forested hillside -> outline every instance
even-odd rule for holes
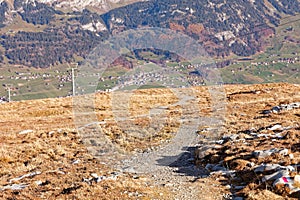
[[[299,1],[291,0],[284,0],[279,2],[275,0],[263,1],[265,0],[248,1],[240,0],[227,2],[223,0],[188,1],[170,0],[166,1],[158,0],[139,2],[122,7],[100,15],[89,10],[62,12],[47,4],[31,1],[15,0],[12,8],[4,1],[0,5],[1,44],[3,48],[3,53],[10,64],[17,64],[36,67],[47,67],[61,63],[75,61],[75,57],[79,56],[84,59],[97,44],[109,36],[125,30],[142,27],[156,27],[167,28],[186,33],[203,45],[208,53],[215,57],[224,58],[232,54],[240,56],[250,56],[265,49],[265,38],[272,37],[275,33],[275,27],[279,25],[282,16],[290,16],[299,13]],[[14,26],[5,25],[9,15],[15,23],[20,23],[16,32]]]

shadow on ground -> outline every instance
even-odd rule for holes
[[[179,155],[175,156],[163,156],[163,158],[157,160],[158,165],[163,166],[167,166],[173,168],[174,168],[174,172],[180,174],[178,175],[186,176],[190,176],[195,177],[195,180],[199,178],[205,177],[210,174],[209,173],[208,171],[201,167],[196,166],[194,161],[195,151],[198,147],[183,147],[182,149],[184,152]]]

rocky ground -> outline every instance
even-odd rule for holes
[[[164,106],[167,120],[161,130],[153,137],[141,140],[133,135],[126,136],[126,132],[117,127],[119,121],[114,119],[114,109],[109,105],[112,100],[111,94],[105,93],[96,95],[93,111],[105,135],[115,146],[132,153],[116,165],[108,165],[104,158],[87,149],[86,137],[77,128],[89,125],[83,120],[81,125],[74,117],[72,98],[50,99],[6,103],[0,105],[0,199],[7,199],[258,199],[299,199],[298,183],[299,159],[299,133],[300,100],[299,85],[283,84],[266,84],[264,85],[233,85],[225,86],[226,97],[225,102],[226,110],[224,117],[222,127],[217,127],[212,123],[205,123],[190,131],[193,117],[188,121],[179,116],[186,115],[183,102],[176,104],[178,98],[171,91],[162,89],[137,91],[131,100],[133,103],[128,108],[136,125],[146,127],[151,123],[151,119],[147,118],[147,110],[157,105]],[[211,104],[212,98],[206,87],[194,88],[197,99],[185,99],[192,105],[199,105],[197,112],[201,117],[211,116],[214,108]],[[217,128],[220,132],[219,137],[211,137]],[[182,142],[176,138],[176,133],[181,133]],[[189,138],[193,138],[193,142],[184,143]],[[186,127],[184,131],[179,131],[181,127]]]

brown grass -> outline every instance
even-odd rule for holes
[[[61,98],[57,99],[47,99],[15,102],[0,104],[0,188],[8,184],[10,179],[35,171],[41,171],[41,174],[31,178],[26,178],[21,181],[30,184],[27,188],[21,191],[4,190],[0,194],[1,199],[13,198],[18,199],[136,199],[127,194],[135,191],[142,195],[141,199],[171,199],[166,188],[154,186],[149,177],[141,177],[135,180],[130,174],[123,174],[115,181],[104,181],[98,184],[88,184],[82,181],[83,178],[89,178],[91,173],[96,173],[100,175],[107,175],[113,170],[106,166],[89,154],[82,142],[81,136],[77,132],[74,122],[72,98]],[[227,94],[226,107],[225,135],[253,128],[257,128],[280,122],[284,126],[299,125],[299,110],[284,113],[267,118],[258,118],[259,112],[282,103],[300,102],[299,86],[281,83],[277,84],[253,85],[232,85],[224,86]],[[146,116],[138,116],[148,114],[150,109],[156,106],[170,106],[165,113],[169,117],[162,130],[147,140],[139,140],[133,137],[127,137],[115,121],[111,106],[111,93],[96,94],[94,111],[99,121],[106,121],[106,125],[102,127],[105,133],[117,144],[127,150],[147,148],[171,137],[176,131],[180,125],[179,118],[182,114],[181,106],[171,106],[177,99],[171,91],[162,89],[138,90],[131,98],[129,109],[133,123],[140,127],[148,128],[152,121]],[[206,87],[195,88],[198,97],[199,115],[204,116],[210,116],[212,106],[210,105],[211,97]],[[30,129],[34,132],[22,135],[18,134],[21,130]],[[209,191],[208,184],[202,184],[203,191]],[[34,181],[41,181],[46,184],[42,186],[36,185]],[[80,160],[80,164],[71,164],[75,160]],[[256,91],[256,93],[246,93],[250,91]],[[68,194],[68,189],[72,188]]]

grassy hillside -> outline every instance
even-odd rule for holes
[[[264,51],[253,56],[247,57],[249,60],[241,61],[240,58],[235,58],[233,64],[221,70],[223,79],[225,83],[268,83],[285,81],[291,83],[300,83],[300,54],[299,56],[300,48],[300,15],[284,17],[281,21],[281,25],[276,28],[276,34],[267,40],[267,45]]]
[[[42,198],[77,199],[85,198],[92,199],[111,199],[117,197],[124,199],[134,199],[138,198],[143,199],[170,199],[176,196],[179,191],[172,192],[173,183],[168,181],[170,177],[166,177],[163,184],[157,185],[154,174],[136,174],[121,172],[108,166],[88,151],[82,140],[82,135],[77,130],[74,121],[72,98],[58,98],[15,102],[0,104],[0,180],[1,198],[30,199]],[[254,180],[261,177],[261,173],[249,175],[249,171],[242,170],[246,161],[253,150],[265,148],[287,148],[296,156],[292,160],[289,156],[279,157],[273,156],[271,160],[259,160],[260,163],[266,161],[283,165],[299,162],[299,108],[266,115],[261,114],[262,111],[283,104],[300,102],[299,85],[287,84],[262,84],[260,85],[228,85],[224,86],[226,93],[226,111],[223,134],[231,136],[238,134],[242,137],[247,137],[247,130],[258,130],[264,134],[270,134],[269,126],[277,124],[291,129],[283,131],[284,138],[276,140],[267,139],[263,137],[253,140],[253,145],[245,145],[244,139],[228,141],[224,150],[217,151],[203,161],[196,161],[199,165],[217,161],[224,158],[226,167],[234,169],[240,174],[236,177],[246,177],[246,183],[240,180],[221,177],[217,174],[206,177],[199,177],[187,184],[200,194],[199,199],[219,199],[226,194],[231,194],[232,190],[228,190],[228,183],[235,189],[243,183],[245,188],[236,193],[255,200],[265,200],[278,198],[287,195],[283,190],[276,190],[271,184],[266,187],[265,183]],[[100,93],[95,96],[95,103],[94,112],[107,137],[124,150],[142,149],[150,145],[164,144],[169,137],[165,136],[177,130],[180,119],[182,107],[173,105],[179,100],[167,89],[151,89],[136,92],[132,97],[130,110],[132,119],[142,129],[148,125],[149,121],[143,114],[147,114],[153,106],[162,105],[167,107],[169,121],[164,124],[166,132],[156,133],[158,137],[154,137],[150,141],[143,138],[132,138],[127,136],[115,122],[110,103],[112,94],[108,93]],[[211,106],[210,95],[205,87],[195,87],[200,114],[206,117],[211,115]],[[205,138],[209,138],[208,131],[212,128],[212,124],[199,127],[198,133],[204,137],[201,147],[205,144]],[[25,188],[18,190],[7,189],[13,184],[22,184]],[[180,171],[180,166],[176,176],[188,176],[188,172]],[[95,174],[103,177],[101,181],[96,181]],[[82,116],[88,118],[89,113],[82,112]],[[37,173],[18,179],[23,175],[33,173]],[[245,141],[252,142],[249,136]],[[253,163],[258,161],[252,158]]]

